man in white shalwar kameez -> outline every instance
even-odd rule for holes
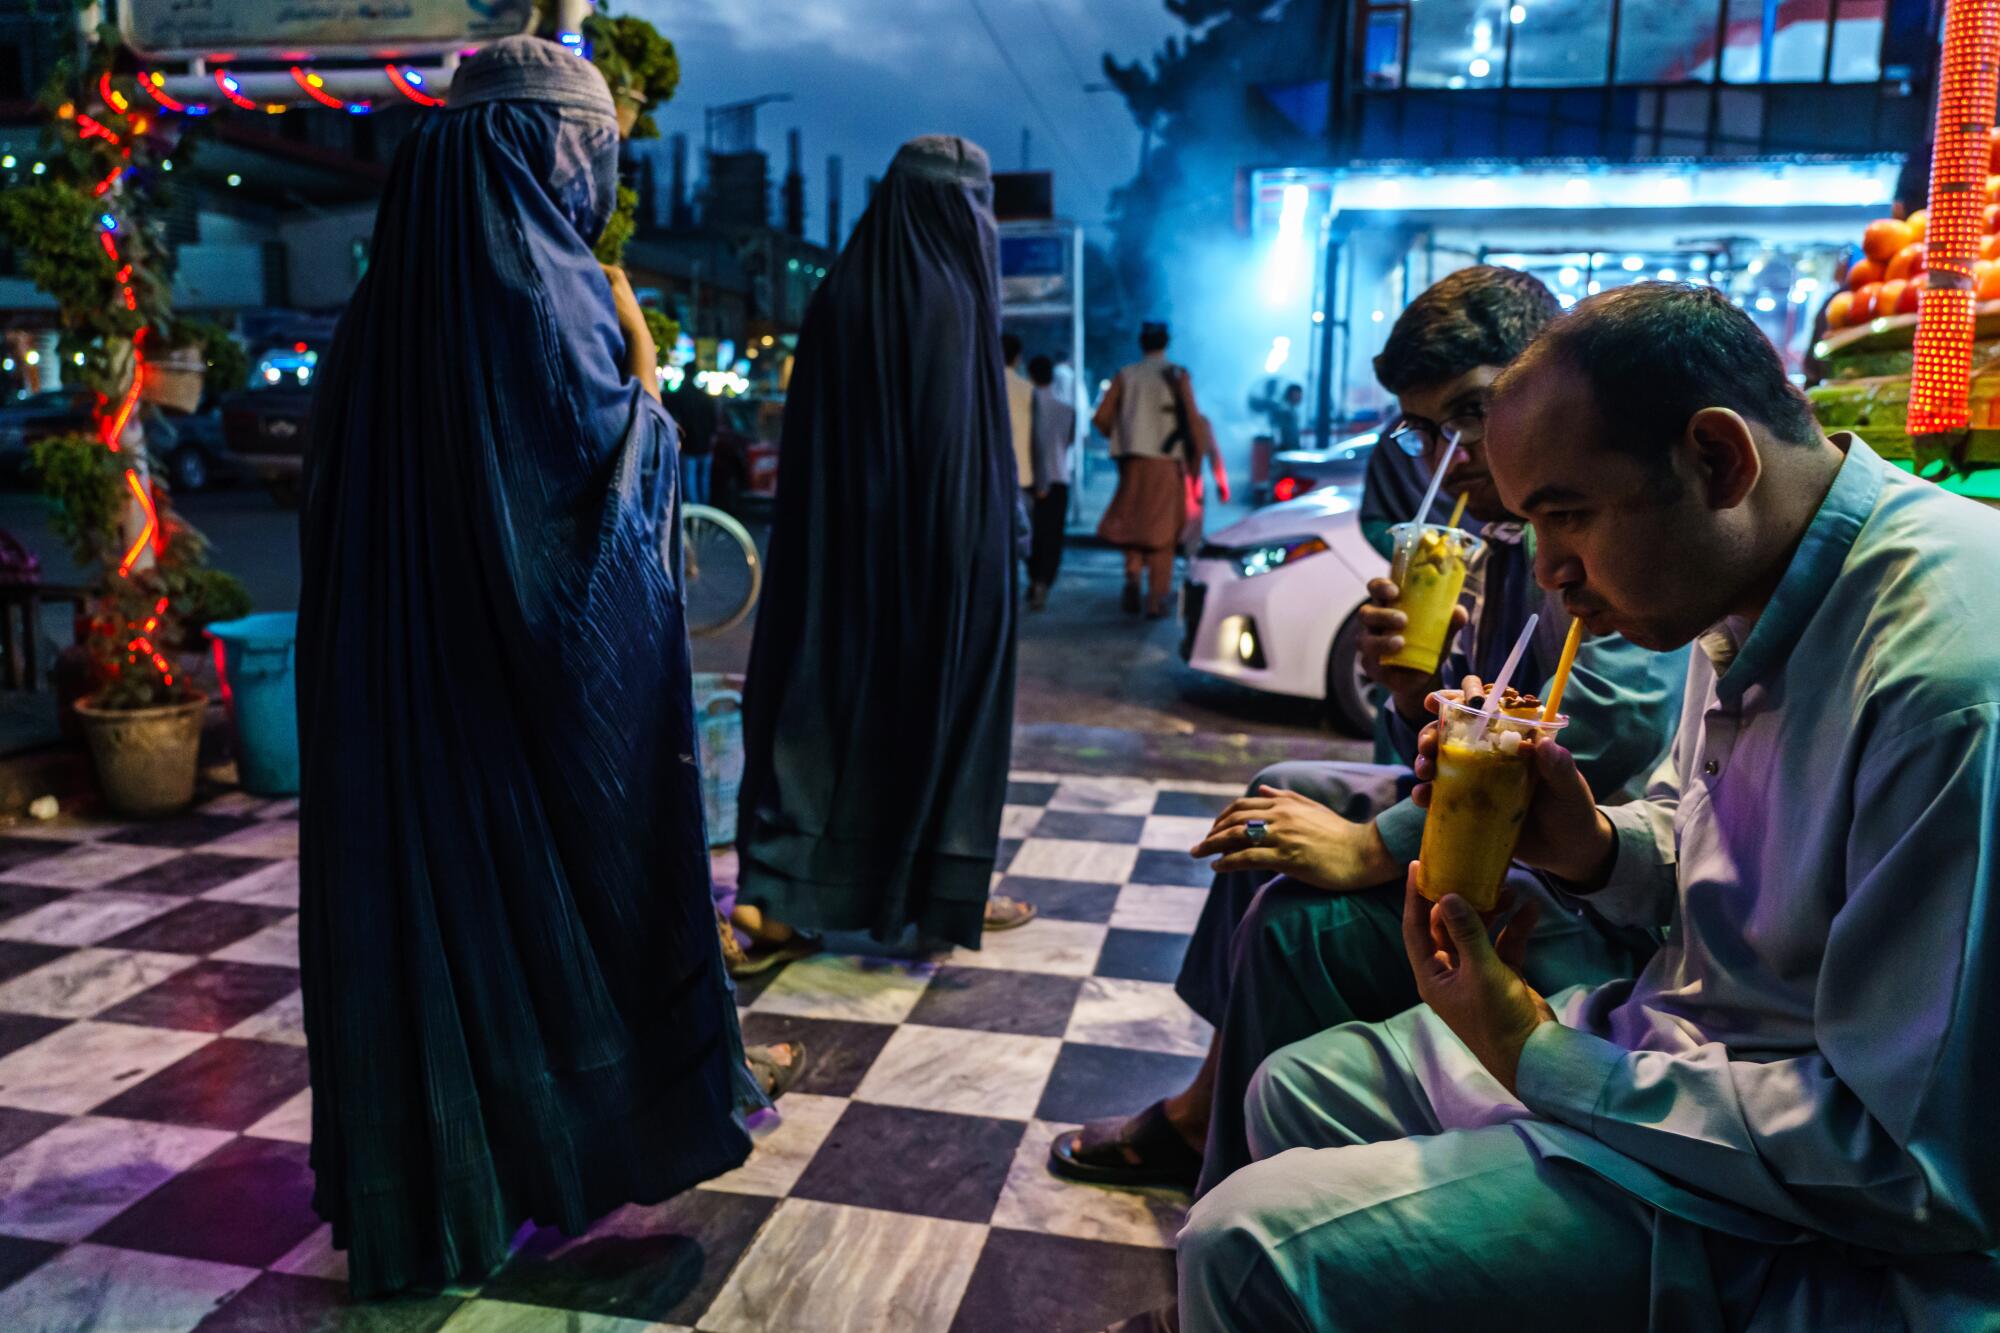
[[[1677,741],[1644,800],[1601,811],[1560,746],[1537,746],[1538,790],[1517,851],[1611,919],[1669,926],[1668,942],[1636,980],[1539,997],[1515,971],[1531,922],[1490,937],[1463,900],[1408,898],[1404,931],[1425,1004],[1383,1024],[1349,1024],[1280,1050],[1261,1067],[1248,1102],[1249,1135],[1257,1159],[1198,1203],[1180,1240],[1182,1325],[1186,1329],[1799,1329],[2000,1329],[2000,628],[2000,515],[1891,468],[1855,436],[1825,437],[1753,322],[1712,289],[1646,283],[1591,298],[1550,328],[1496,387],[1488,425],[1488,458],[1508,506],[1536,523],[1538,576],[1593,633],[1616,632],[1657,651],[1695,640]]]

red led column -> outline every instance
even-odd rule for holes
[[[1948,0],[1939,76],[1939,93],[1926,241],[1928,276],[1920,310],[1908,423],[1912,436],[1962,431],[1969,425],[1969,393],[1975,298],[1973,270],[1983,232],[1983,212],[2000,73],[2000,0]]]

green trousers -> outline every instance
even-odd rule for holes
[[[1245,1095],[1260,1064],[1275,1050],[1345,1023],[1388,1019],[1419,1003],[1401,935],[1404,889],[1400,882],[1357,892],[1333,894],[1283,877],[1258,886],[1255,876],[1217,875],[1178,983],[1179,994],[1218,1029],[1217,1082],[1198,1196],[1252,1160],[1245,1124]],[[1541,994],[1635,975],[1649,947],[1626,932],[1608,931],[1550,894],[1533,875],[1517,870],[1508,881],[1520,898],[1538,901],[1542,913],[1523,972]],[[1284,764],[1265,770],[1253,783],[1295,790],[1345,815],[1367,817],[1358,804],[1394,792],[1393,769],[1329,762]]]

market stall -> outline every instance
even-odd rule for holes
[[[1954,490],[2000,504],[2000,128],[1994,125],[2000,85],[2000,7],[1989,0],[1956,0],[1947,11],[1928,207],[1905,219],[1885,218],[1869,223],[1862,239],[1865,256],[1849,272],[1848,289],[1834,297],[1826,311],[1827,335],[1813,349],[1827,378],[1808,392],[1825,427],[1855,430],[1883,455]]]

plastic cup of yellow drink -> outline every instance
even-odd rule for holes
[[[1421,846],[1418,888],[1434,902],[1450,892],[1460,895],[1478,912],[1494,911],[1523,824],[1531,788],[1532,739],[1552,737],[1569,721],[1563,716],[1544,722],[1540,702],[1509,690],[1509,701],[1494,715],[1459,702],[1442,702],[1436,769]]]
[[[1406,615],[1402,649],[1383,659],[1383,665],[1407,668],[1428,674],[1437,670],[1451,631],[1451,614],[1457,605],[1469,570],[1485,543],[1461,529],[1441,525],[1410,522],[1391,528],[1395,543],[1390,574],[1399,591],[1394,607]]]

